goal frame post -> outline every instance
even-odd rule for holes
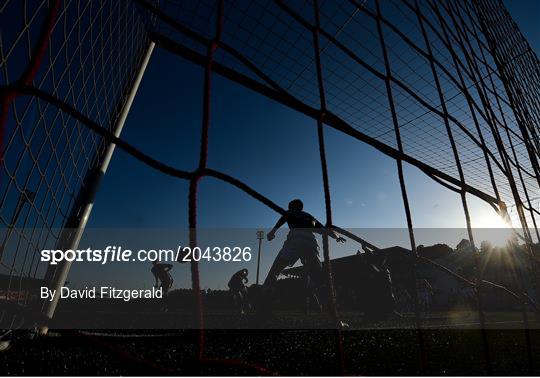
[[[109,142],[97,166],[88,172],[83,186],[80,190],[69,217],[65,224],[58,242],[59,249],[77,249],[92,211],[96,195],[103,177],[106,173],[116,146],[113,142]],[[135,78],[112,132],[116,137],[120,137],[128,115],[153,52],[156,44],[151,40],[146,50]],[[65,283],[69,274],[72,263],[68,261],[63,261],[57,265],[48,265],[44,280],[46,285],[59,293],[61,288]],[[46,301],[41,308],[41,318],[51,320],[56,310],[60,295],[55,295],[51,301]],[[49,327],[45,324],[40,324],[38,328],[40,334],[47,334]]]

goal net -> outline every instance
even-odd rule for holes
[[[469,238],[475,248],[467,198],[476,196],[512,225],[529,258],[527,267],[534,291],[517,293],[518,299],[531,305],[538,294],[537,251],[540,208],[540,147],[539,60],[502,4],[496,0],[461,1],[453,0],[358,0],[150,1],[6,0],[0,8],[0,58],[1,144],[0,219],[2,226],[0,253],[0,298],[18,310],[4,312],[2,321],[12,328],[31,302],[30,291],[56,272],[38,259],[37,252],[63,242],[62,228],[77,228],[73,221],[92,197],[94,171],[105,159],[110,142],[156,170],[189,182],[189,222],[191,246],[197,245],[197,203],[198,181],[208,175],[243,191],[279,214],[285,211],[262,191],[209,166],[207,158],[211,112],[212,77],[217,74],[313,119],[317,135],[325,198],[325,224],[365,245],[365,241],[334,224],[324,133],[329,128],[369,145],[395,160],[407,221],[411,255],[419,259],[403,164],[410,165],[461,197]],[[170,167],[114,135],[150,44],[201,66],[205,72],[199,167],[193,171]],[[323,237],[323,250],[329,290],[333,293],[332,252]],[[192,291],[199,294],[201,286],[197,262],[191,262]],[[480,275],[473,281],[482,319]],[[204,310],[200,295],[196,296],[201,320]],[[339,323],[334,297],[331,318]],[[488,341],[483,337],[489,365]],[[201,335],[200,358],[205,353]]]

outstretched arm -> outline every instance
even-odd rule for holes
[[[287,219],[287,213],[283,215],[282,215],[273,228],[267,235],[267,240],[269,241],[273,240],[275,236],[275,232],[283,225],[286,223]]]
[[[326,227],[321,224],[318,220],[314,219],[314,227],[318,233],[322,234],[326,233],[329,236],[334,239],[339,243],[343,243],[347,240],[340,236],[331,229]]]

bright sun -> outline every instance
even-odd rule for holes
[[[472,219],[472,228],[508,228],[510,227],[499,215],[492,211],[480,214]]]

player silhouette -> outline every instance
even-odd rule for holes
[[[236,305],[239,310],[240,314],[245,314],[245,311],[249,309],[249,305],[247,302],[247,296],[248,294],[246,285],[248,281],[248,269],[243,269],[233,274],[228,283],[228,286],[233,296],[233,299]]]
[[[281,272],[288,266],[293,266],[299,259],[305,268],[312,288],[320,286],[322,279],[322,269],[319,254],[318,245],[314,233],[326,234],[334,239],[338,242],[345,242],[346,240],[338,235],[333,231],[326,228],[310,214],[303,211],[303,205],[302,201],[298,199],[294,199],[289,203],[287,212],[279,219],[274,227],[267,235],[268,242],[275,238],[275,232],[286,222],[290,229],[285,242],[276,257],[264,283],[265,288],[273,286]]]
[[[152,262],[153,266],[151,271],[155,279],[155,283],[154,287],[158,288],[162,288],[163,292],[163,298],[165,298],[173,283],[173,280],[170,274],[170,270],[174,267],[170,264],[164,264],[154,261]]]

